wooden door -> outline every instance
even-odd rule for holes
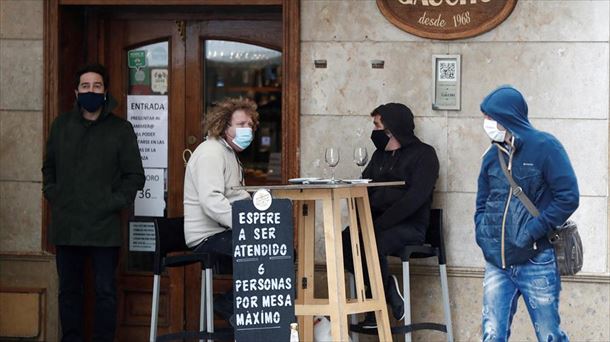
[[[164,19],[158,14],[150,18],[145,15],[131,16],[123,12],[120,17],[112,17],[101,20],[105,39],[100,58],[108,66],[111,82],[110,92],[118,99],[119,105],[115,113],[123,117],[128,118],[127,104],[139,95],[168,102],[168,129],[167,164],[151,166],[165,176],[165,217],[183,216],[182,200],[184,170],[183,153],[186,149],[194,150],[204,137],[201,123],[206,109],[222,96],[243,96],[257,99],[273,97],[277,104],[264,112],[265,135],[255,135],[256,151],[252,152],[244,164],[249,171],[246,181],[255,184],[279,183],[288,177],[279,171],[288,158],[281,158],[283,132],[281,107],[282,93],[281,74],[282,26],[281,15],[267,20],[231,19]],[[152,278],[152,252],[134,251],[130,243],[130,222],[150,221],[150,217],[135,216],[133,211],[126,220],[124,242],[119,270],[119,323],[117,338],[121,341],[143,341],[148,338],[150,317]],[[159,312],[159,334],[169,331],[194,330],[198,329],[201,274],[197,264],[189,267],[170,270],[162,279]],[[261,69],[240,67],[237,85],[229,76],[235,74],[234,65],[210,58],[214,52],[223,54],[229,50],[215,51],[221,49],[242,49],[272,56],[274,62],[265,64]],[[231,276],[219,275],[215,281],[215,293],[226,292],[232,285]],[[145,55],[146,61],[138,66],[130,57],[133,53]],[[227,325],[221,320],[217,320],[217,326]],[[166,81],[158,81],[154,77],[164,77]],[[230,265],[230,260],[219,265]],[[225,80],[216,80],[222,74]]]
[[[185,78],[185,43],[181,36],[179,28],[174,20],[148,20],[144,18],[126,20],[112,19],[104,22],[104,32],[105,38],[104,60],[109,70],[111,83],[110,91],[120,104],[115,113],[125,118],[129,117],[127,108],[129,101],[142,95],[152,99],[162,99],[167,102],[167,160],[165,164],[144,165],[146,169],[154,169],[163,174],[165,179],[164,197],[166,206],[162,216],[173,217],[182,215],[182,193],[184,169],[181,153],[184,148],[185,107],[186,103],[184,94]],[[135,216],[133,211],[125,221],[124,240],[118,274],[119,284],[118,321],[117,340],[122,341],[147,341],[149,333],[151,302],[153,253],[149,251],[136,251],[130,244],[130,222],[146,222],[150,217]],[[167,276],[162,277],[159,310],[159,333],[183,330],[185,298],[184,285],[185,270],[181,268],[168,270]],[[144,52],[146,61],[134,69],[129,57],[134,52]],[[161,81],[154,84],[154,76],[164,75],[166,79],[165,87]]]

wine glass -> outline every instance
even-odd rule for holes
[[[368,152],[366,148],[367,147],[356,147],[354,150],[354,162],[360,167],[361,173],[361,175],[363,171],[363,167],[367,164],[368,160]]]
[[[339,149],[332,147],[330,147],[325,149],[325,160],[331,169],[331,183],[336,183],[335,176],[335,168],[339,162],[340,158],[340,156]]]

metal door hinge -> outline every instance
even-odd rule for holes
[[[186,22],[183,20],[176,20],[177,29],[182,41],[185,42],[186,38]]]

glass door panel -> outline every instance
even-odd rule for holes
[[[204,84],[203,88],[204,106],[206,112],[212,107],[214,103],[227,97],[243,97],[251,99],[257,103],[260,116],[260,123],[250,147],[239,154],[242,162],[246,176],[246,184],[251,185],[280,183],[281,179],[281,123],[282,52],[256,45],[224,40],[206,40],[204,46]]]
[[[134,207],[134,211],[129,223],[128,248],[126,267],[127,272],[149,272],[153,267],[154,243],[154,228],[151,218],[167,216],[166,206],[168,193],[168,143],[169,72],[169,41],[163,41],[156,43],[134,47],[127,51],[127,68],[129,75],[128,79],[126,108],[127,118],[132,124],[137,137],[147,180],[143,190],[137,193]]]

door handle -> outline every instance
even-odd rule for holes
[[[184,149],[182,153],[182,158],[184,162],[184,166],[186,167],[189,159],[190,159],[191,155],[192,155],[192,151],[191,150],[187,148],[188,149]]]
[[[187,143],[190,145],[194,145],[197,141],[197,137],[193,135],[189,135],[187,138]]]

